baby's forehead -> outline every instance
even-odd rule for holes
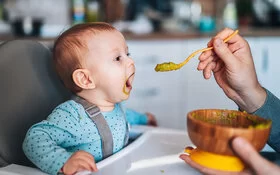
[[[85,40],[87,43],[88,44],[92,41],[98,41],[100,42],[105,40],[109,36],[114,36],[119,35],[117,34],[121,32],[115,31],[105,31],[107,30],[101,31],[97,31],[87,30],[89,31],[85,31],[83,35],[82,34],[81,39]]]
[[[87,46],[91,47],[94,46],[101,46],[103,45],[109,47],[115,44],[120,45],[118,46],[125,45],[126,48],[126,42],[124,37],[120,32],[116,30],[117,31],[99,31],[96,33],[91,33],[87,35],[84,36],[84,38],[86,41]]]

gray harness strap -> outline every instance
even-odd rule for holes
[[[113,154],[113,139],[112,134],[107,122],[106,121],[99,108],[95,105],[78,96],[73,96],[72,99],[73,100],[76,102],[81,104],[84,108],[92,120],[94,122],[101,137],[102,146],[102,150],[103,158],[106,158]]]
[[[126,117],[124,118],[126,122],[126,131],[123,145],[124,147],[128,144],[129,138],[129,134],[130,128],[129,124],[126,119]],[[122,112],[125,113],[122,107],[121,108]]]

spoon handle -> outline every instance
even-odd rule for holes
[[[201,52],[208,51],[208,50],[212,50],[213,48],[214,47],[210,47],[206,48],[200,49],[194,52],[189,56],[186,58],[184,62],[180,63],[180,66],[182,63],[182,66],[181,67],[186,64],[189,60],[197,54]],[[238,33],[238,30],[234,31],[233,33],[223,40],[225,43],[229,41],[232,37]]]

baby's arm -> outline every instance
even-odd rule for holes
[[[130,123],[132,125],[148,125],[157,126],[157,123],[154,115],[150,113],[145,113],[145,114],[137,112],[131,109],[126,109],[126,118],[129,124]]]
[[[62,147],[59,145],[65,145],[71,136],[67,131],[49,124],[46,122],[42,122],[32,127],[30,130],[29,130],[23,143],[23,149],[27,157],[38,167],[44,171],[50,174],[56,174],[59,172],[63,172],[63,174],[73,174],[78,171],[83,170],[93,171],[97,171],[95,163],[94,158],[91,154],[84,151],[78,151],[74,153],[68,152]]]
[[[38,167],[42,170],[50,174],[57,174],[63,166],[66,161],[71,157],[72,153],[67,151],[58,145],[57,141],[59,141],[59,139],[54,135],[52,131],[53,127],[49,125],[43,123],[39,123],[31,128],[27,133],[25,139],[23,143],[23,150],[26,156]],[[64,133],[67,139],[67,132],[65,133],[61,132],[58,128],[55,132],[60,135]]]

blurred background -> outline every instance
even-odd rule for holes
[[[205,47],[212,36],[225,27],[229,27],[233,29],[240,29],[239,33],[247,39],[251,47],[259,80],[264,86],[280,97],[280,80],[274,77],[280,74],[279,61],[280,31],[280,0],[0,0],[0,42],[15,39],[30,39],[39,41],[51,48],[56,37],[65,30],[75,24],[85,22],[105,21],[110,23],[123,33],[127,40],[129,49],[136,66],[136,75],[131,96],[127,102],[127,106],[143,112],[150,112],[156,115],[160,126],[185,130],[186,124],[185,116],[189,111],[200,108],[214,108],[237,109],[236,105],[226,97],[213,78],[209,80],[203,79],[202,73],[196,70],[198,62],[196,57],[181,69],[177,71],[158,73],[154,71],[155,64],[172,61],[178,63],[182,61],[192,52]]]
[[[280,0],[0,0],[0,36],[24,36],[55,37],[59,33],[74,24],[81,22],[88,22],[101,21],[110,22],[120,30],[124,32],[135,34],[146,34],[158,32],[165,33],[193,33],[197,34],[204,33],[213,33],[225,27],[236,28],[276,28],[280,26]]]

